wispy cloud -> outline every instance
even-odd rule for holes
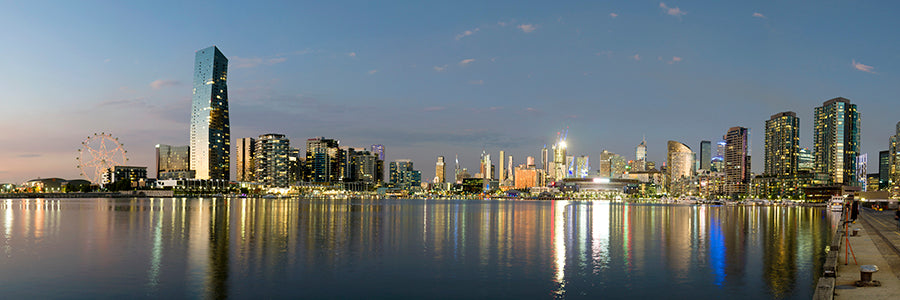
[[[446,65],[440,66],[434,66],[433,69],[438,72],[442,72],[445,71],[448,66],[448,65],[444,64]]]
[[[475,61],[475,59],[471,59],[471,58],[469,59],[465,59],[459,62],[459,65],[464,66],[465,66]]]
[[[680,17],[687,14],[688,13],[683,11],[678,7],[670,7],[665,4],[666,3],[660,2],[659,7],[662,9],[669,15]]]
[[[435,106],[431,107],[427,107],[422,110],[426,111],[441,111],[446,109],[446,107],[442,106]]]
[[[161,89],[165,87],[168,87],[180,85],[181,83],[180,81],[171,79],[160,79],[154,81],[150,83],[150,86],[154,89]]]
[[[351,52],[347,54],[349,57],[356,57],[357,55],[357,53],[355,52]]]
[[[672,64],[683,61],[681,57],[673,56],[671,60],[666,63],[671,64]]]
[[[766,16],[758,12],[754,12],[752,15],[752,17],[760,18],[764,19],[768,18]]]
[[[483,85],[484,83],[484,81],[482,80],[473,80],[469,81],[469,84],[478,85]]]
[[[497,24],[502,27],[504,27],[508,25],[509,23],[502,21],[498,21]]]
[[[852,66],[857,70],[869,73],[876,74],[876,72],[874,72],[874,67],[857,62],[855,60],[852,60]]]
[[[608,15],[612,18],[615,18],[619,16],[617,13],[611,13]]]
[[[22,154],[17,156],[17,157],[24,158],[32,158],[39,157],[42,155],[40,154]]]
[[[640,61],[641,58],[639,54],[636,54],[630,58],[634,59],[636,61]]]
[[[369,73],[367,74],[372,75],[378,72],[378,70],[374,69],[367,72]]]
[[[110,60],[112,59],[108,58],[103,61],[104,63],[108,63],[112,61]]]
[[[474,34],[479,31],[480,31],[480,28],[475,28],[471,30],[467,30],[459,34],[457,34],[455,39],[458,40],[462,39],[463,38]]]
[[[251,68],[256,67],[262,65],[272,65],[285,62],[288,59],[284,57],[278,57],[265,59],[256,57],[252,58],[244,58],[235,56],[229,60],[234,68]]]
[[[536,25],[530,24],[522,24],[518,26],[516,26],[524,32],[526,33],[530,33],[536,30],[537,29]]]
[[[613,52],[608,50],[607,51],[603,51],[596,53],[597,56],[601,56],[612,57],[610,56],[614,53]]]

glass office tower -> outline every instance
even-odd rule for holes
[[[190,132],[190,168],[195,171],[196,179],[230,179],[230,136],[227,85],[227,71],[228,59],[214,46],[196,51],[194,69],[192,106]]]

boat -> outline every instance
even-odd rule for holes
[[[840,196],[832,196],[830,200],[828,205],[830,210],[836,212],[844,211],[843,210],[843,208],[845,201],[844,197]]]

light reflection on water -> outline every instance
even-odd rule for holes
[[[647,298],[810,298],[824,255],[823,250],[837,219],[822,208],[780,207],[628,205],[603,201],[363,200],[207,199],[48,199],[4,200],[1,206],[4,257],[0,262],[0,277],[5,295],[12,298],[107,297],[245,298],[262,296],[288,298]]]

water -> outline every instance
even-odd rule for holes
[[[824,258],[824,248],[837,221],[825,208],[775,207],[630,205],[595,201],[362,200],[208,199],[58,199],[0,200],[0,291],[4,298],[309,298],[456,299],[649,298],[810,299]]]

